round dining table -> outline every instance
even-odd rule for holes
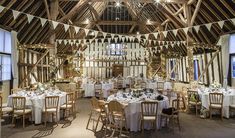
[[[230,113],[229,108],[230,105],[235,104],[235,90],[230,89],[226,90],[222,88],[218,91],[221,93],[223,93],[224,97],[223,102],[223,115],[225,118],[229,118]],[[209,97],[209,93],[213,93],[210,88],[207,88],[203,89],[198,89],[198,93],[201,99],[202,105],[204,108],[209,109],[210,104]]]
[[[143,92],[141,97],[133,97],[133,93],[128,93],[120,91],[117,94],[111,95],[108,97],[107,102],[111,102],[109,101],[115,100],[119,102],[124,105],[125,109],[125,112],[127,127],[131,131],[132,131],[136,132],[140,130],[140,126],[141,108],[141,102],[144,101],[154,101],[158,102],[157,120],[156,124],[156,128],[159,129],[160,127],[160,118],[162,110],[162,109],[170,107],[169,106],[169,101],[167,97],[163,95],[163,100],[156,100],[156,98],[159,94],[156,92],[151,93],[149,92]],[[146,122],[144,125],[145,130],[146,129],[150,129],[151,125]],[[163,124],[165,123],[163,122],[162,122]]]
[[[26,98],[26,107],[32,109],[32,120],[33,120],[35,124],[41,124],[42,122],[42,112],[45,106],[44,100],[45,102],[45,96],[59,96],[59,106],[58,108],[66,102],[66,92],[63,92],[57,89],[55,90],[45,90],[44,92],[40,93],[39,93],[35,91],[29,91],[23,90],[19,91],[16,93],[8,96],[7,105],[10,107],[12,107],[12,97],[17,96],[21,96]],[[60,116],[60,110],[58,110],[58,119]]]

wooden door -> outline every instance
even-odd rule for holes
[[[117,77],[119,75],[123,76],[123,68],[124,68],[122,64],[114,64],[112,68],[112,73],[113,77]]]

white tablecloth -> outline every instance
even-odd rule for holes
[[[66,93],[64,92],[58,91],[60,90],[55,90],[55,91],[50,93],[48,90],[48,93],[36,96],[37,95],[33,95],[34,92],[33,91],[29,92],[31,91],[24,92],[26,91],[21,91],[15,94],[8,96],[8,100],[7,102],[8,106],[12,107],[12,97],[15,96],[21,96],[26,97],[26,106],[32,109],[32,118],[35,122],[35,124],[40,124],[42,121],[42,110],[44,109],[45,103],[44,105],[45,96],[60,96],[59,103],[59,107],[65,103],[66,101]],[[58,119],[60,116],[60,110],[58,110]]]
[[[130,130],[131,131],[135,131],[135,132],[139,130],[140,129],[140,125],[141,109],[141,102],[140,98],[133,98],[131,99],[128,95],[128,98],[123,98],[121,94],[117,94],[116,98],[114,95],[109,96],[107,100],[108,102],[114,100],[116,100],[120,102],[120,103],[127,104],[126,109],[125,107],[125,112],[126,116],[127,126]],[[164,96],[164,100],[160,101],[155,100],[156,101],[158,102],[158,114],[156,126],[159,130],[160,126],[160,115],[163,108],[167,108],[169,107],[169,103],[168,98]],[[144,127],[145,129],[149,129],[151,125],[149,123],[145,123]],[[155,97],[158,95],[156,94],[157,95],[152,95],[151,97]],[[153,101],[155,101],[154,100],[150,100]],[[153,98],[149,98],[151,99]]]
[[[85,91],[85,97],[90,97],[95,96],[95,84],[93,83],[86,83],[88,84],[83,84],[83,87]],[[103,97],[106,98],[109,96],[109,93],[112,88],[113,90],[113,83],[102,83]]]
[[[147,82],[147,83],[146,87],[152,89],[156,89],[157,87],[157,82]],[[170,82],[164,82],[164,90],[171,89],[172,89],[172,83]]]
[[[234,104],[235,104],[235,91],[226,91],[228,92],[223,92],[224,96],[223,103],[223,116],[227,118],[229,118],[229,105]],[[209,101],[209,95],[208,88],[204,91],[198,90],[198,93],[200,97],[202,102],[202,106],[206,108],[207,109],[209,109],[210,102]]]

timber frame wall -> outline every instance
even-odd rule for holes
[[[126,56],[107,56],[106,51],[106,49],[108,45],[108,43],[92,43],[92,44],[88,46],[84,52],[83,52],[85,59],[83,66],[83,75],[92,78],[111,78],[112,76],[112,70],[113,64],[121,64],[124,66],[123,71],[123,75],[124,77],[131,76],[138,76],[141,72],[145,76],[146,76],[147,68],[147,64],[144,60],[145,57],[148,56],[148,51],[143,47],[138,44],[140,43],[125,43],[127,47],[126,52],[127,52]]]
[[[50,67],[49,62],[49,52],[44,55],[45,53],[35,51],[30,49],[22,48],[18,48],[19,52],[18,71],[19,69],[19,87],[26,87],[30,86],[30,84],[37,82],[48,82],[49,80]],[[62,64],[63,59],[61,58],[57,58],[55,61],[56,66]],[[60,74],[63,75],[63,69],[61,66],[57,73],[57,77],[59,73]],[[35,82],[31,82],[34,78]],[[43,56],[44,56],[41,60],[39,59]],[[38,61],[38,65],[37,63]]]
[[[213,61],[209,66],[205,73],[203,75],[200,81],[199,82],[204,84],[207,85],[211,84],[214,80],[215,81],[222,83],[222,79],[221,56],[221,50],[216,56]],[[168,58],[167,61],[167,72],[168,74],[171,70],[171,68],[170,61],[173,60],[175,66],[178,59],[179,63],[175,70],[174,69],[175,74],[177,74],[175,79],[182,82],[189,82],[189,77],[187,72],[186,69],[188,66],[188,57],[186,56],[179,59],[180,58]],[[198,77],[200,76],[202,72],[213,56],[216,52],[209,52],[211,53],[198,54],[193,56],[193,60],[198,60],[199,66],[199,70]]]

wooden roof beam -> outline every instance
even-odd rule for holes
[[[190,26],[192,26],[196,18],[196,17],[198,14],[202,1],[203,0],[198,0],[195,10],[191,19]]]
[[[176,26],[178,28],[186,27],[188,25],[186,23],[172,13],[170,9],[166,6],[161,5],[163,4],[158,4],[158,5],[160,8],[163,14],[165,14],[165,16],[173,22]]]
[[[71,9],[69,13],[64,16],[60,19],[57,21],[62,22],[63,22],[67,19],[73,18],[72,17],[76,14],[77,14],[81,7],[82,7],[87,4],[88,4],[89,1],[85,0],[79,0],[79,2]]]
[[[168,3],[183,4],[188,2],[188,0],[171,0],[170,2],[166,2]],[[154,0],[138,0],[138,2],[143,3],[156,3],[156,1]],[[89,2],[104,2],[107,0],[86,0]],[[62,1],[81,1],[79,0],[59,0]],[[109,1],[113,2],[111,1],[115,2],[115,0],[109,0]]]

